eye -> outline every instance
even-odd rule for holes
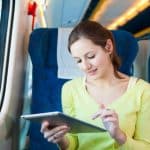
[[[76,61],[75,59],[76,63],[81,63],[81,59],[76,59]]]
[[[91,55],[87,56],[89,59],[91,59],[95,58],[95,55]]]

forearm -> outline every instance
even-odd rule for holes
[[[126,135],[123,131],[119,130],[116,135],[117,136],[113,137],[119,145],[121,145],[125,143],[127,139]]]

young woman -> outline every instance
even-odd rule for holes
[[[48,141],[59,144],[60,149],[67,150],[112,150],[116,149],[131,150],[150,150],[150,134],[149,130],[150,120],[150,85],[141,79],[138,79],[134,77],[130,77],[118,71],[120,64],[119,58],[116,53],[114,41],[111,32],[106,29],[97,22],[87,21],[80,23],[74,28],[69,37],[68,48],[70,53],[75,60],[80,69],[85,73],[85,78],[76,78],[64,84],[62,91],[62,104],[64,113],[95,125],[105,128],[108,132],[78,134],[69,134],[69,127],[65,126],[60,126],[50,129],[49,128],[50,124],[46,121],[42,123],[41,131],[47,139]]]

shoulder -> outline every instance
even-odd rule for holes
[[[137,82],[137,84],[138,88],[145,91],[146,90],[150,90],[150,83],[149,83],[146,81],[142,79],[138,79]]]
[[[84,78],[83,77],[80,77],[73,79],[66,82],[63,86],[64,87],[71,87],[78,86],[82,85]]]
[[[131,79],[129,83],[131,88],[130,87],[129,93],[135,95],[137,98],[138,99],[142,98],[144,94],[145,95],[149,95],[150,98],[150,91],[149,93],[150,89],[150,84],[146,81],[140,78],[132,77],[132,81]]]
[[[129,96],[131,100],[132,98],[135,107],[139,109],[136,110],[144,109],[142,108],[146,106],[150,107],[150,84],[146,81],[140,78],[139,77],[135,83],[132,88],[131,87],[128,93],[129,93],[128,97]]]
[[[144,102],[145,104],[145,102],[150,104],[150,84],[146,81],[142,79],[139,79],[137,82],[137,89],[136,87],[137,91],[136,89],[137,96],[138,94],[141,99],[143,103]]]
[[[62,88],[62,90],[69,90],[70,92],[71,89],[75,89],[81,87],[82,87],[83,84],[82,84],[84,80],[84,78],[83,77],[79,77],[74,79],[73,79],[66,82],[64,84]]]

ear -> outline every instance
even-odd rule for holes
[[[106,43],[105,48],[109,54],[112,54],[113,48],[113,44],[111,39],[107,39]]]

